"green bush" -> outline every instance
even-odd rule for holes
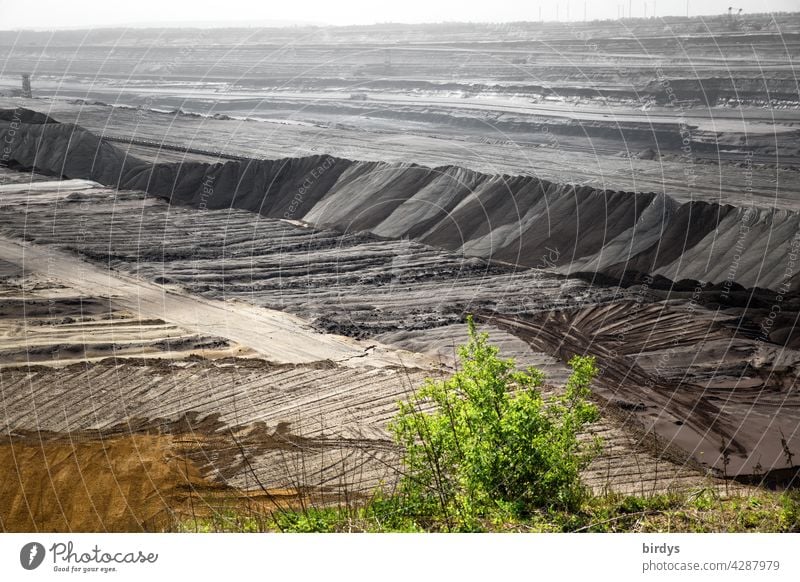
[[[599,416],[596,407],[588,401],[589,385],[597,372],[593,357],[573,357],[569,363],[573,371],[563,393],[544,399],[539,390],[544,381],[543,372],[533,368],[519,372],[513,359],[500,359],[497,348],[488,344],[488,333],[478,333],[473,320],[468,318],[469,342],[458,350],[460,369],[451,378],[441,381],[429,380],[407,400],[399,403],[399,413],[389,426],[395,440],[404,449],[403,470],[397,500],[403,511],[420,519],[443,522],[448,529],[474,529],[479,521],[505,515],[515,518],[523,517],[538,509],[572,510],[579,506],[586,493],[578,475],[591,459],[596,446],[583,445],[578,435]]]

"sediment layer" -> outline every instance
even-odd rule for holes
[[[216,162],[150,163],[130,156],[103,139],[73,124],[62,124],[21,111],[6,121],[0,120],[0,137],[6,145],[4,163],[60,177],[89,179],[114,188],[144,191],[173,203],[201,209],[245,209],[267,217],[295,220],[348,233],[366,231],[382,237],[408,239],[471,256],[566,274],[629,283],[651,274],[675,281],[687,279],[749,288],[758,287],[790,292],[800,287],[795,261],[800,214],[789,210],[720,204],[703,199],[680,203],[666,194],[622,192],[549,182],[532,176],[491,175],[455,166],[433,168],[412,164],[358,161],[324,155],[269,160],[241,159]]]

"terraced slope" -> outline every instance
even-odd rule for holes
[[[794,388],[798,351],[767,343],[739,317],[672,301],[652,303],[624,302],[572,310],[514,316],[486,312],[482,318],[528,342],[535,351],[541,350],[562,359],[584,350],[595,356],[603,372],[594,392],[611,407],[630,413],[646,432],[658,435],[664,450],[686,451],[697,462],[707,464],[727,475],[762,475],[769,470],[792,470],[793,452],[799,445],[800,405]]]
[[[422,371],[397,369],[343,369],[332,366],[275,366],[259,360],[230,360],[182,362],[131,360],[124,368],[111,361],[91,365],[79,364],[56,370],[50,367],[0,370],[2,417],[0,459],[9,470],[0,487],[0,529],[15,531],[38,529],[49,531],[148,530],[170,527],[176,519],[232,507],[267,508],[312,499],[322,502],[367,496],[381,483],[390,488],[397,476],[398,453],[385,430],[385,423],[396,413],[396,401],[426,376]],[[604,440],[604,451],[584,476],[594,489],[642,493],[721,484],[692,465],[677,463],[651,453],[613,418],[607,418],[593,428]],[[76,467],[84,479],[75,478]]]
[[[701,465],[720,474],[748,475],[789,468],[781,440],[792,450],[798,447],[792,372],[800,361],[795,323],[800,303],[787,294],[779,316],[773,313],[769,299],[745,294],[742,306],[723,302],[720,289],[698,285],[663,302],[664,293],[645,284],[626,289],[594,287],[576,279],[565,279],[537,269],[521,269],[443,251],[405,239],[382,239],[366,233],[342,234],[263,217],[243,210],[199,210],[168,205],[165,201],[135,192],[115,192],[91,186],[71,192],[63,181],[64,193],[52,192],[53,185],[8,187],[0,219],[0,233],[12,240],[27,239],[40,255],[89,260],[127,281],[137,280],[152,293],[226,300],[232,307],[254,315],[241,326],[254,328],[254,333],[233,336],[274,360],[296,362],[330,359],[348,366],[386,365],[391,348],[419,352],[432,364],[454,365],[454,346],[464,341],[464,313],[481,313],[492,326],[492,339],[522,363],[542,367],[558,385],[567,377],[563,363],[576,353],[595,353],[604,371],[597,395],[637,439],[658,435],[651,448],[658,454]],[[328,350],[308,359],[288,360],[277,342],[281,336],[259,331],[252,305],[294,313],[312,325],[293,328],[304,336],[320,332],[341,334],[362,340],[359,348],[345,354]],[[408,354],[393,363],[416,367],[420,357]],[[241,328],[217,325],[220,335]],[[170,311],[161,311],[159,316],[168,320]]]
[[[39,318],[37,297],[81,298],[85,324],[82,345],[93,347],[106,333],[94,312],[125,302],[125,294],[94,299],[63,284],[77,272],[104,272],[106,279],[169,296],[201,296],[202,301],[225,302],[233,313],[255,314],[254,304],[291,311],[313,321],[317,330],[333,329],[363,338],[361,351],[341,362],[313,361],[291,365],[221,357],[209,362],[207,351],[173,353],[175,360],[101,359],[91,349],[0,369],[4,442],[0,443],[0,460],[8,470],[0,497],[0,526],[8,530],[149,530],[170,527],[177,518],[236,508],[267,508],[315,501],[323,503],[369,494],[378,482],[393,483],[398,456],[384,429],[399,397],[436,371],[416,369],[412,358],[399,368],[375,351],[379,343],[427,354],[422,360],[452,365],[453,347],[464,340],[463,312],[480,311],[494,319],[490,338],[522,363],[543,367],[554,385],[562,385],[567,372],[562,361],[575,353],[597,353],[607,380],[597,387],[604,418],[594,429],[606,442],[602,454],[584,475],[593,489],[640,493],[720,484],[722,454],[712,448],[719,436],[731,437],[731,423],[745,417],[744,435],[732,435],[764,469],[786,468],[782,457],[768,467],[775,441],[751,450],[751,431],[763,430],[761,419],[770,415],[792,440],[792,367],[798,355],[765,340],[753,341],[753,322],[697,306],[687,329],[687,302],[660,303],[642,289],[600,289],[535,270],[493,265],[408,241],[314,229],[241,211],[207,211],[171,206],[156,197],[68,182],[7,185],[0,211],[1,248],[10,249],[2,271],[9,301],[0,305],[12,315],[20,306],[14,297],[25,292],[27,320],[8,319],[8,342],[19,342],[41,322],[56,339],[70,328],[74,301],[47,303],[55,311]],[[164,312],[164,324],[146,325],[128,303],[118,339],[126,339],[135,327],[148,338],[176,328]],[[683,439],[676,438],[672,416],[652,419],[659,406],[676,418],[685,414],[687,428]],[[705,435],[697,432],[711,409],[721,413]],[[734,455],[727,471],[756,472]],[[733,347],[726,367],[714,363],[728,341]],[[773,397],[757,400],[753,415],[746,414],[756,390]],[[753,369],[737,370],[733,357],[747,357]],[[256,336],[262,328],[254,318],[249,319]],[[90,512],[74,513],[75,506],[92,508]]]
[[[547,182],[534,177],[489,175],[456,167],[429,168],[412,164],[354,161],[326,156],[266,160],[238,160],[215,164],[197,162],[152,164],[124,155],[120,150],[79,127],[68,124],[19,122],[12,136],[10,122],[0,123],[0,137],[10,139],[9,162],[58,176],[89,179],[118,188],[145,191],[179,205],[203,209],[244,209],[267,217],[297,220],[347,233],[369,232],[383,237],[404,238],[482,258],[530,267],[543,266],[565,274],[584,273],[629,282],[650,273],[675,281],[689,279],[796,292],[800,283],[792,257],[799,244],[800,215],[794,211],[719,204],[712,201],[677,202],[664,194],[614,192]]]
[[[63,75],[68,60],[70,79],[137,81],[134,91],[147,81],[180,90],[189,82],[199,80],[251,90],[269,88],[314,91],[342,88],[453,92],[460,95],[487,92],[521,94],[528,96],[604,97],[637,100],[643,95],[667,100],[666,89],[655,77],[653,68],[661,66],[683,98],[703,103],[797,99],[791,60],[799,42],[797,13],[747,14],[732,19],[723,14],[689,18],[676,17],[636,18],[592,20],[601,16],[589,6],[588,21],[550,22],[402,24],[392,23],[363,26],[225,29],[211,32],[194,29],[121,29],[61,31],[3,31],[0,35],[0,50],[4,50],[7,70],[34,70],[42,76]]]
[[[162,319],[143,317],[135,311],[126,309],[107,297],[89,294],[42,274],[26,273],[20,265],[0,260],[0,367],[27,366],[41,364],[67,365],[71,363],[93,361],[112,357],[120,360],[131,357],[184,358],[195,355],[210,358],[250,355],[251,351],[217,335],[197,334]]]
[[[581,301],[610,301],[620,293],[613,289],[594,289],[579,280],[567,280],[532,269],[518,269],[435,249],[409,240],[385,240],[366,233],[341,234],[333,230],[309,228],[239,210],[198,210],[168,205],[162,200],[135,192],[115,192],[102,188],[85,187],[79,192],[68,190],[66,181],[43,186],[8,188],[0,203],[0,233],[12,240],[25,240],[42,247],[54,245],[92,261],[157,285],[159,290],[185,290],[212,299],[242,300],[272,309],[283,309],[316,322],[316,328],[355,337],[372,337],[380,333],[401,330],[419,330],[461,321],[464,311],[501,305],[506,312],[574,305]],[[159,315],[167,318],[169,313],[160,308]]]

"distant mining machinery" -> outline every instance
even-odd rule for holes
[[[22,87],[22,97],[27,98],[32,98],[32,93],[30,75],[29,73],[21,73]]]

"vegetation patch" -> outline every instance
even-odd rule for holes
[[[460,370],[447,380],[430,380],[399,404],[399,412],[388,427],[403,452],[399,485],[389,493],[381,490],[366,502],[323,507],[315,506],[244,515],[234,509],[177,525],[183,531],[383,532],[519,531],[524,532],[800,532],[800,494],[796,492],[777,493],[756,488],[723,496],[716,487],[700,488],[690,492],[640,496],[607,495],[593,496],[580,481],[580,474],[598,449],[600,443],[579,438],[589,424],[596,420],[599,412],[589,399],[589,387],[598,370],[592,357],[574,357],[571,361],[572,372],[562,392],[545,398],[539,390],[545,378],[539,369],[518,370],[513,359],[503,359],[469,318],[469,342],[458,349]]]

